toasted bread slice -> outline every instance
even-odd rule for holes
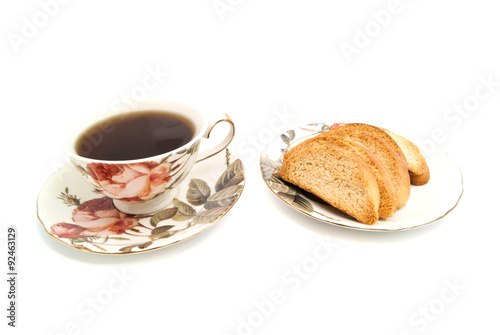
[[[423,155],[420,151],[416,145],[407,139],[386,129],[383,130],[394,139],[402,150],[403,154],[405,155],[410,175],[411,184],[416,185],[424,185],[429,181],[430,177],[430,173],[428,165]]]
[[[363,162],[361,158],[350,150],[336,145],[329,144],[300,150],[293,156],[285,158],[279,172],[281,178],[319,197],[328,203],[365,224],[373,224],[378,221],[379,197],[379,190],[375,176]]]
[[[379,159],[368,150],[366,148],[346,139],[335,136],[330,136],[322,134],[307,140],[294,147],[286,153],[284,159],[286,160],[292,154],[297,153],[304,149],[316,147],[329,144],[333,144],[351,151],[358,155],[376,177],[377,183],[379,190],[380,203],[379,208],[379,217],[384,218],[390,217],[397,209],[395,190],[390,178],[389,172]]]
[[[372,135],[380,139],[385,141],[396,153],[406,166],[407,165],[406,158],[402,150],[399,146],[397,142],[382,129],[375,126],[362,123],[349,123],[342,126],[330,130],[334,132],[339,129],[343,128],[343,131],[349,130],[356,131],[361,131]]]
[[[326,136],[337,136],[354,142],[366,148],[379,159],[389,172],[391,181],[394,187],[395,191],[397,206],[398,208],[402,208],[406,203],[410,194],[410,180],[406,164],[387,142],[374,135],[354,128],[348,127],[349,124],[331,130],[323,134]],[[391,137],[388,135],[382,131],[386,136]]]

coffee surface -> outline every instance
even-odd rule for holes
[[[177,114],[160,111],[143,111],[139,112],[131,112],[106,119],[94,125],[85,131],[78,139],[76,143],[76,152],[81,156],[94,159],[105,160],[131,160],[154,156],[174,150],[189,142],[194,137],[194,125],[188,120]]]

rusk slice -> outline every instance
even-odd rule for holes
[[[377,223],[380,198],[377,182],[374,175],[358,155],[347,149],[336,145],[327,144],[298,151],[295,155],[286,157],[279,172],[281,178],[317,196],[338,209],[350,215],[359,221],[366,224],[372,224]]]
[[[379,159],[389,172],[391,181],[394,187],[396,197],[397,207],[402,208],[406,203],[410,194],[410,180],[406,164],[392,147],[385,141],[376,136],[371,133],[364,132],[347,126],[350,124],[330,130],[323,135],[328,136],[337,136],[354,142],[366,148]],[[381,131],[389,137],[386,133]]]
[[[384,131],[392,137],[397,143],[402,150],[403,154],[405,155],[410,175],[411,184],[416,185],[424,185],[429,181],[430,177],[430,173],[427,162],[417,146],[407,139],[403,137],[388,130],[384,129]]]
[[[365,148],[351,141],[335,136],[330,136],[322,134],[313,138],[306,140],[288,151],[285,155],[284,160],[288,158],[290,154],[295,154],[305,149],[329,144],[333,144],[357,154],[372,172],[376,178],[379,191],[380,202],[379,209],[379,217],[384,218],[390,217],[397,209],[395,190],[390,178],[389,172],[385,166],[381,162],[381,161]]]
[[[342,126],[333,129],[330,131],[335,131],[341,128],[345,131],[347,130],[356,131],[361,131],[372,135],[386,142],[396,153],[404,163],[407,166],[406,158],[402,150],[396,141],[388,134],[382,129],[378,127],[372,125],[361,123],[349,123]]]

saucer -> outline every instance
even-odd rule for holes
[[[39,194],[37,202],[37,215],[46,232],[52,237],[70,247],[91,253],[110,254],[126,254],[150,251],[180,242],[200,233],[215,224],[231,209],[242,193],[245,182],[243,163],[227,149],[213,157],[195,164],[189,174],[177,188],[179,194],[168,207],[150,215],[131,215],[120,212],[112,205],[112,199],[97,193],[82,177],[80,173],[69,163],[57,170],[49,179]]]
[[[359,222],[311,194],[304,191],[299,188],[280,179],[278,172],[281,166],[283,154],[296,145],[305,140],[315,136],[330,129],[330,125],[322,123],[315,123],[291,130],[285,132],[271,141],[263,152],[260,159],[262,177],[274,195],[296,211],[321,221],[342,227],[368,231],[394,231],[412,229],[433,223],[444,217],[456,207],[463,193],[463,185],[462,174],[458,166],[443,152],[437,148],[429,155],[425,157],[432,176],[427,184],[420,186],[411,186],[410,196],[407,203],[403,208],[399,209],[390,217],[386,219],[381,219],[373,225],[366,225]],[[397,133],[410,139],[403,129],[393,129]]]

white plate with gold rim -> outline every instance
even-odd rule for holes
[[[427,184],[420,186],[411,186],[411,193],[406,206],[398,210],[389,218],[380,220],[373,225],[362,224],[346,214],[334,208],[320,199],[280,179],[278,173],[284,153],[294,146],[305,140],[315,136],[330,129],[330,125],[322,123],[314,123],[285,132],[271,141],[261,155],[261,172],[264,180],[272,192],[289,206],[301,213],[321,221],[347,228],[370,231],[395,231],[411,229],[427,225],[437,221],[444,217],[456,207],[459,202],[463,192],[463,178],[460,169],[448,156],[437,147],[429,154],[425,155],[431,174],[431,179]],[[404,136],[409,136],[399,129],[393,131]]]
[[[81,176],[77,169],[68,163],[56,171],[49,179],[39,194],[37,202],[37,215],[46,232],[55,239],[70,247],[84,251],[103,254],[128,254],[153,250],[175,244],[200,233],[218,222],[233,206],[239,198],[244,188],[245,177],[243,164],[226,149],[213,157],[195,164],[187,178],[178,186],[179,194],[168,207],[152,215],[144,216],[129,215],[120,212],[114,207],[111,199],[95,192],[91,186]]]

